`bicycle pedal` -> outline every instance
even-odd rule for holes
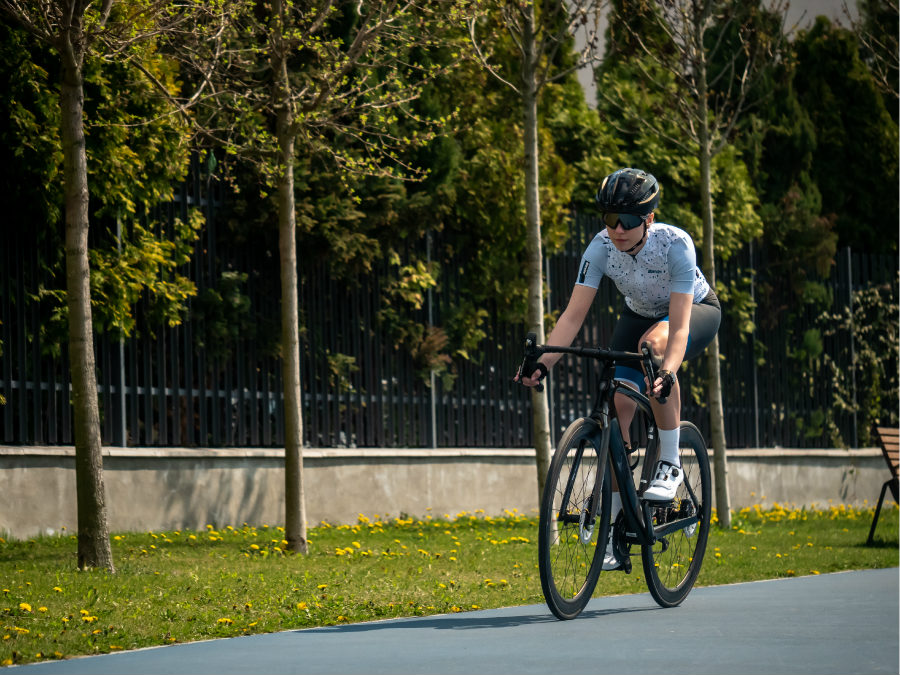
[[[626,574],[630,574],[632,571],[632,565],[631,561],[630,556],[624,559],[621,563],[620,569],[624,571]]]

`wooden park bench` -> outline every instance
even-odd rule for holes
[[[895,502],[900,503],[898,499],[898,454],[900,454],[900,446],[898,446],[898,427],[875,427],[874,432],[877,440],[882,450],[884,458],[891,472],[891,478],[883,484],[868,537],[867,544],[873,544],[875,530],[887,489],[890,488]]]

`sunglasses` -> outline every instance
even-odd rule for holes
[[[638,227],[646,220],[647,216],[627,214],[603,213],[602,220],[609,229],[615,229],[620,222],[625,230],[630,230]]]

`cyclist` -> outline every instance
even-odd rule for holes
[[[649,395],[657,423],[660,455],[653,479],[643,495],[644,499],[654,501],[671,501],[683,479],[679,456],[680,390],[676,373],[683,361],[698,356],[714,338],[720,325],[721,309],[717,297],[697,265],[694,243],[685,231],[671,225],[656,222],[654,211],[659,204],[660,186],[651,174],[638,169],[623,168],[604,178],[595,198],[606,228],[595,236],[584,253],[569,303],[546,341],[548,345],[569,346],[581,328],[604,274],[610,277],[625,298],[625,305],[615,327],[610,347],[614,350],[638,351],[643,343],[648,342],[659,368],[654,383],[649,383],[641,371],[625,366],[617,366],[615,376],[617,380]],[[624,395],[616,395],[615,404],[626,448],[630,446],[629,427],[637,405]],[[531,376],[516,376],[525,386],[534,386],[545,377],[561,355],[543,354]],[[603,569],[614,569],[619,566],[610,539]],[[621,496],[616,490],[613,494],[612,515],[613,521],[621,509]],[[658,399],[666,397],[664,405]]]

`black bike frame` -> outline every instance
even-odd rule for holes
[[[635,402],[638,408],[654,421],[648,429],[648,453],[655,448],[656,425],[649,398],[614,379],[615,361],[641,361],[649,373],[654,373],[654,365],[648,349],[642,354],[593,348],[541,346],[534,345],[535,354],[550,353],[570,354],[602,360],[605,366],[600,377],[596,401],[589,418],[597,424],[597,433],[592,440],[601,453],[608,452],[608,464],[616,476],[627,526],[626,541],[631,544],[651,545],[664,536],[699,522],[697,515],[666,523],[657,528],[652,527],[651,505],[639,499],[621,432],[614,402],[616,392],[626,396]],[[600,490],[607,471],[598,474],[587,516],[593,521],[600,504]],[[568,503],[574,477],[574,472],[569,478],[562,504]],[[557,518],[566,521],[583,517],[559,513]],[[689,484],[685,483],[692,500],[696,504],[697,498]],[[607,465],[607,459],[601,455],[599,466]],[[645,458],[645,468],[655,463]],[[579,448],[578,455],[579,463],[584,448]],[[642,483],[650,479],[648,475],[642,477]]]

